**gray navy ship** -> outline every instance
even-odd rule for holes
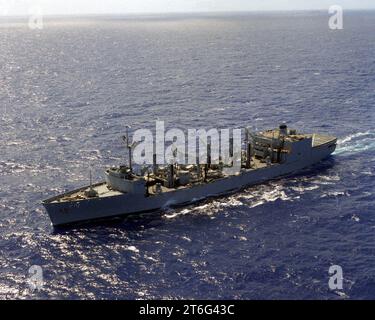
[[[220,196],[233,193],[251,185],[257,184],[283,176],[292,174],[317,163],[331,155],[336,149],[337,141],[336,137],[320,134],[303,134],[289,128],[282,124],[279,128],[256,133],[248,133],[245,143],[246,147],[241,153],[241,169],[234,174],[226,174],[222,164],[211,164],[209,160],[205,165],[182,165],[174,164],[163,166],[153,165],[152,171],[145,174],[136,174],[133,170],[130,162],[128,166],[113,167],[105,171],[105,181],[80,188],[43,201],[44,206],[54,226],[59,226],[155,211],[170,207],[184,206],[207,198]]]

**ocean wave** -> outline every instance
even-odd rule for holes
[[[363,152],[367,151],[371,151],[375,150],[375,130],[369,130],[364,132],[359,132],[348,136],[338,140],[338,146],[334,154],[338,155],[345,154],[354,154]]]
[[[31,173],[39,173],[44,171],[49,170],[61,171],[63,169],[61,168],[48,165],[38,164],[26,164],[18,163],[10,161],[0,161],[0,172],[10,174],[26,172]]]

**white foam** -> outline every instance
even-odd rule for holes
[[[340,155],[341,154],[352,154],[359,153],[370,150],[375,150],[375,131],[369,130],[365,132],[359,132],[338,140],[338,147],[334,154]]]
[[[319,185],[312,185],[314,186],[306,187],[300,187],[302,186],[296,187],[289,187],[293,190],[300,193],[303,193],[307,191],[311,191],[317,189],[321,188],[320,187]]]
[[[353,214],[354,215],[350,218],[356,222],[359,222],[360,220],[360,219],[357,215]]]
[[[137,253],[139,253],[139,249],[138,249],[134,246],[128,246],[126,249],[126,250],[131,251]]]
[[[369,135],[373,135],[375,133],[369,130],[365,132],[361,132],[354,134],[350,135],[342,139],[339,139],[338,142],[339,145],[344,144],[353,140],[360,137]]]

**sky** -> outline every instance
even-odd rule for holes
[[[276,10],[327,10],[332,5],[341,5],[345,9],[375,9],[375,0],[0,0],[0,15],[26,15],[37,8],[41,8],[43,14],[108,14],[113,13],[118,14],[180,12],[202,12],[225,11],[253,11]]]

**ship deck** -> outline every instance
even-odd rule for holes
[[[90,190],[90,185],[82,188],[60,195],[44,201],[44,203],[50,203],[73,202],[80,201],[90,199],[85,193]],[[194,186],[206,183],[210,183],[220,179],[224,179],[230,176],[224,175],[217,176],[217,171],[211,171],[211,169],[208,173],[208,177],[206,182],[200,181],[195,181],[185,186],[181,186],[173,188],[169,188],[161,185],[161,193],[165,193],[194,187]],[[97,192],[98,197],[95,198],[101,198],[124,195],[124,193],[119,191],[113,190],[107,186],[106,182],[102,182],[92,186],[92,189]],[[243,169],[243,171],[251,171],[261,169],[267,167],[266,163],[254,158],[252,160],[252,169]],[[154,188],[149,188],[149,195],[157,195],[152,189]],[[278,165],[277,163],[272,165]]]
[[[335,137],[322,134],[297,134],[293,135],[290,135],[284,138],[290,141],[296,141],[301,140],[307,138],[312,138],[313,142],[312,147],[317,147],[336,142],[337,138]],[[270,130],[272,131],[263,132],[262,135],[268,138],[273,138],[278,136],[279,135],[278,131]]]
[[[50,203],[73,202],[91,199],[86,192],[90,190],[90,186],[87,186],[44,201],[44,203]],[[161,185],[161,193],[166,193],[189,188],[206,183],[210,183],[222,179],[229,178],[224,174],[218,174],[217,170],[212,171],[210,170],[206,181],[195,179],[192,180],[190,184],[173,188],[169,188]],[[107,186],[106,182],[102,182],[91,186],[97,194],[97,198],[103,198],[123,195],[124,193],[119,191],[113,190]],[[313,137],[313,148],[337,142],[337,138],[330,136],[318,134],[313,135],[306,135],[303,137],[309,138]],[[252,165],[251,169],[242,169],[242,172],[257,170],[269,166],[265,162],[253,157],[251,161]],[[149,189],[149,195],[152,196],[157,194],[151,186]],[[276,163],[275,164],[271,164],[271,166],[280,165]]]
[[[52,203],[69,202],[80,201],[89,199],[89,198],[85,193],[90,190],[90,186],[86,186],[79,189],[75,190],[69,192],[49,199],[44,201],[44,203]],[[109,197],[122,195],[123,193],[118,191],[109,189],[107,186],[106,182],[102,182],[92,186],[92,189],[96,191],[98,195],[99,198]]]
[[[336,142],[337,140],[337,138],[330,136],[318,134],[313,134],[315,135],[311,135],[313,138],[313,143],[312,148],[322,146],[327,144]]]

